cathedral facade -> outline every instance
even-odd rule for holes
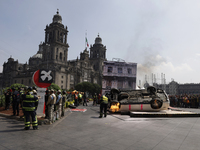
[[[3,64],[3,71],[0,75],[0,87],[7,87],[15,83],[20,83],[29,86],[33,86],[32,76],[37,69],[42,69],[51,70],[53,74],[53,82],[63,89],[67,89],[74,88],[75,85],[81,82],[87,82],[96,83],[100,85],[102,84],[102,70],[103,62],[106,61],[106,46],[102,45],[102,40],[98,35],[95,40],[94,44],[90,46],[89,52],[86,47],[80,54],[80,60],[78,57],[74,60],[68,60],[68,51],[69,45],[67,42],[68,28],[62,24],[62,18],[58,11],[53,17],[52,23],[46,26],[45,31],[45,41],[39,44],[39,49],[36,54],[29,58],[28,64],[22,64],[12,58],[9,58],[8,61]]]

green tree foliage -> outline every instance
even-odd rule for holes
[[[6,88],[6,89],[10,88],[10,89],[14,87],[17,91],[19,87],[20,88],[25,87],[25,85],[24,84],[16,83],[14,84],[13,84],[9,87]]]
[[[57,85],[58,84],[53,83],[48,87],[49,91],[51,89],[57,90],[55,91],[60,90],[62,89]]]
[[[16,83],[14,84],[13,84],[9,87],[7,87],[3,89],[2,89],[0,93],[1,93],[0,96],[0,107],[5,106],[5,99],[4,92],[8,91],[7,90],[7,89],[16,88],[14,89],[18,90],[18,88],[25,87],[25,85],[17,83]]]
[[[95,84],[94,82],[93,87],[94,85],[94,91],[93,89],[94,93],[92,94],[96,93],[98,93],[96,94],[100,93],[102,88],[101,87],[99,84]]]
[[[77,91],[88,92],[93,95],[95,94],[93,93],[99,93],[101,89],[101,86],[97,84],[95,84],[88,82],[84,82],[77,84],[75,87],[75,88]]]

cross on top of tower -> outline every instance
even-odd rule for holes
[[[59,9],[57,9],[57,14],[59,14]]]

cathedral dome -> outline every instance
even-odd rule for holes
[[[62,23],[62,18],[59,14],[58,10],[57,9],[57,14],[54,15],[53,19],[53,23]]]
[[[30,58],[38,58],[42,59],[42,54],[40,53],[38,53],[34,55]]]
[[[96,36],[95,43],[96,44],[102,44],[102,40],[99,36],[99,33],[97,38]]]

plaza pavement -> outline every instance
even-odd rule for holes
[[[104,118],[98,118],[99,114],[99,106],[92,106],[91,101],[88,106],[79,106],[80,109],[87,108],[87,112],[72,112],[68,109],[65,113],[65,116],[51,125],[40,125],[38,130],[29,130],[27,131],[23,130],[24,126],[23,122],[13,119],[6,118],[1,116],[0,119],[0,150],[66,150],[130,150],[200,150],[200,117],[191,117],[163,118],[135,118],[127,115],[111,114]],[[200,109],[185,109],[191,111],[200,112]]]

